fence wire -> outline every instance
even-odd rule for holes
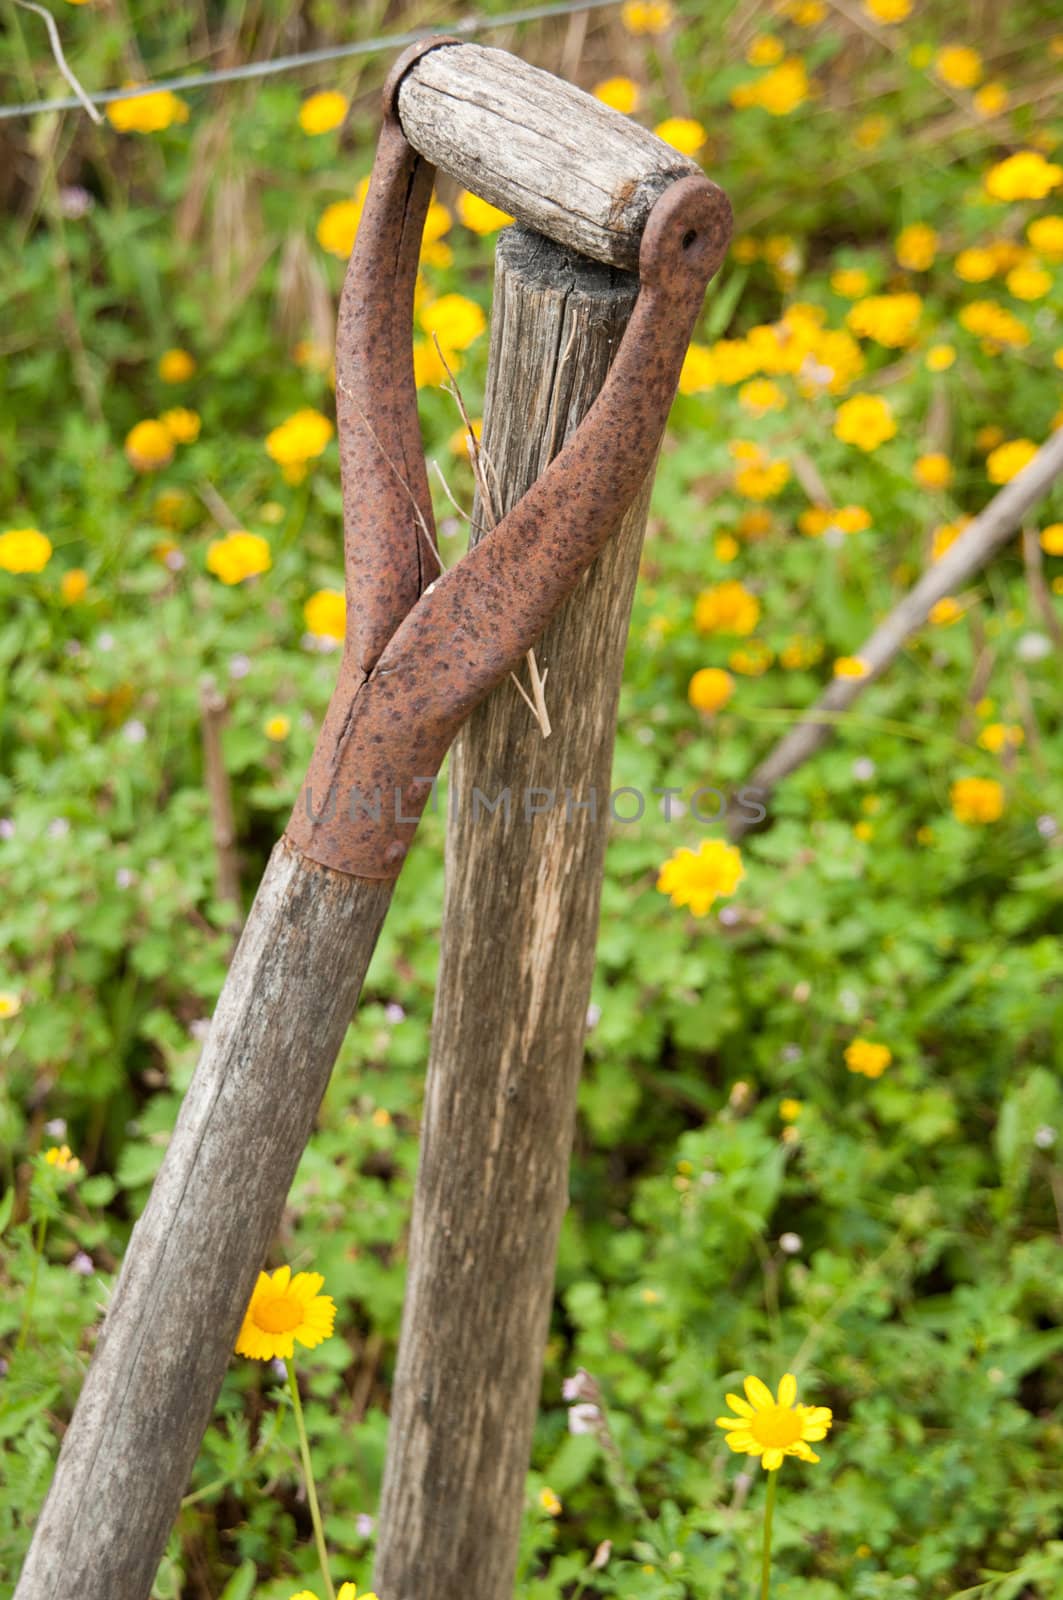
[[[148,92],[179,92],[232,82],[267,77],[356,56],[388,51],[440,33],[467,36],[507,26],[614,7],[621,0],[562,0],[562,3],[529,7],[496,16],[476,16],[458,21],[280,57],[219,70],[153,81],[148,84],[87,94],[87,100],[97,107],[138,97]],[[0,120],[48,112],[85,108],[77,97],[69,96],[0,107]]]

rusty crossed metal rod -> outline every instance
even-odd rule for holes
[[[616,527],[653,462],[707,282],[722,260],[730,233],[730,208],[723,191],[682,162],[678,179],[657,184],[638,250],[639,296],[607,379],[581,426],[522,500],[455,566],[439,576],[412,366],[411,327],[418,254],[435,169],[409,142],[399,117],[400,91],[411,68],[459,49],[450,62],[481,62],[491,94],[505,53],[438,39],[415,47],[396,63],[385,92],[384,124],[340,307],[337,337],[337,408],[344,501],[348,630],[339,676],[299,800],[263,877],[158,1177],[132,1237],[16,1592],[16,1600],[146,1600],[226,1369],[243,1310],[277,1227],[401,868],[440,763],[460,723],[523,656]],[[574,114],[610,133],[614,114],[546,75],[513,61],[513,78],[531,94],[566,96]],[[484,178],[483,193],[521,215],[520,186]],[[652,137],[618,118],[616,149]],[[551,137],[552,118],[528,116],[529,137]],[[541,223],[549,211],[528,206],[521,220]]]
[[[343,470],[348,632],[338,684],[286,836],[308,858],[348,874],[387,879],[397,876],[446,751],[466,716],[536,642],[548,620],[616,527],[654,458],[707,281],[719,263],[729,238],[730,208],[721,190],[704,177],[684,177],[665,191],[650,213],[640,248],[640,296],[608,377],[587,418],[540,479],[489,535],[451,569],[427,584],[434,524],[418,424],[409,335],[420,239],[435,172],[407,141],[391,100],[340,309],[337,343],[337,402]]]

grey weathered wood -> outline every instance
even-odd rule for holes
[[[891,665],[913,634],[925,625],[932,608],[978,573],[1015,534],[1027,512],[1045,496],[1063,471],[1063,430],[1058,430],[1048,439],[1025,469],[994,496],[938,561],[928,569],[855,653],[870,669],[862,678],[835,678],[812,707],[761,762],[741,791],[764,801],[778,784],[813,756],[831,738],[836,718],[850,707]],[[727,820],[730,837],[738,841],[756,824],[749,810],[732,810]]]
[[[16,1592],[17,1600],[146,1600],[224,1375],[255,1279],[280,1221],[287,1192],[304,1149],[391,897],[393,884],[356,879],[307,862],[281,839],[273,851],[222,991],[207,1040],[146,1209],[137,1222]]]
[[[642,231],[653,203],[673,180],[702,170],[648,130],[570,84],[503,51],[474,44],[443,45],[421,56],[403,77],[398,94],[399,117],[408,141],[429,160],[475,193],[547,237],[595,260],[635,270]]]
[[[537,652],[554,732],[547,740],[511,682],[500,686],[463,728],[452,751],[444,924],[401,1343],[395,1381],[374,1586],[386,1600],[509,1600],[552,1295],[557,1237],[567,1200],[568,1168],[596,939],[616,714],[624,651],[649,497],[650,477],[622,526],[552,623]],[[508,509],[556,452],[594,399],[631,309],[635,280],[586,262],[518,227],[503,235],[498,248],[484,445]],[[558,804],[527,821],[522,796],[533,790],[554,790]],[[476,790],[494,800],[509,786],[511,815],[476,813]],[[574,809],[596,790],[597,813]]]

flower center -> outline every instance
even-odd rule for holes
[[[769,1449],[784,1448],[800,1440],[802,1435],[802,1420],[794,1408],[775,1406],[756,1413],[749,1423],[749,1431],[758,1444]]]
[[[303,1309],[295,1299],[285,1294],[259,1303],[255,1311],[255,1321],[261,1330],[275,1334],[290,1332],[299,1325],[303,1317]]]

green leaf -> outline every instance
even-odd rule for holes
[[[1016,1191],[1025,1187],[1037,1149],[1035,1137],[1040,1128],[1045,1127],[1058,1131],[1063,1123],[1063,1093],[1055,1076],[1043,1067],[1033,1069],[1023,1081],[1007,1093],[1001,1106],[995,1133],[995,1147],[1005,1187]]]
[[[257,1578],[257,1568],[255,1562],[248,1559],[232,1574],[221,1593],[218,1600],[250,1600]]]
[[[25,1399],[8,1404],[0,1413],[0,1440],[16,1436],[35,1417],[46,1410],[60,1393],[60,1386],[56,1384],[37,1391]]]

